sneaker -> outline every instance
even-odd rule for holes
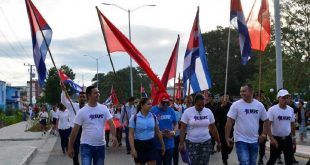
[[[126,155],[127,153],[129,155],[131,152],[132,151],[127,151]]]
[[[259,165],[264,165],[263,159],[259,159],[258,164]]]
[[[293,164],[298,164],[300,162],[298,161],[294,158],[293,160]]]
[[[228,164],[227,160],[223,160],[223,164],[225,165],[229,165]]]

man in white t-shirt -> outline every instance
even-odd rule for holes
[[[233,143],[232,139],[228,136],[230,135],[233,123],[235,123],[234,130],[234,141],[236,145],[236,150],[239,162],[242,165],[255,165],[257,160],[259,141],[266,139],[267,129],[269,133],[271,129],[266,127],[268,119],[266,111],[262,103],[253,98],[253,89],[250,84],[246,84],[241,86],[240,91],[241,99],[233,103],[229,110],[227,116],[227,120],[225,128],[225,138],[228,146],[232,147]],[[258,134],[259,122],[260,118],[264,123],[264,128],[263,133],[260,138]]]
[[[283,150],[283,152],[285,159],[285,164],[289,165],[293,164],[293,146],[296,146],[295,129],[295,119],[294,112],[293,108],[287,105],[287,100],[289,95],[290,95],[287,90],[283,89],[282,89],[278,92],[277,96],[279,103],[269,108],[268,112],[268,116],[269,120],[268,125],[271,125],[271,129],[272,135],[269,135],[270,139],[270,157],[267,163],[267,165],[271,165],[275,164],[277,159],[281,153]]]
[[[105,153],[105,146],[106,144],[104,131],[105,129],[105,125],[106,121],[110,126],[110,130],[113,136],[112,140],[113,146],[117,146],[116,129],[110,113],[108,108],[104,105],[98,103],[100,94],[98,89],[94,86],[90,86],[86,88],[86,95],[89,102],[83,108],[79,110],[75,118],[74,122],[74,126],[71,133],[69,140],[68,154],[71,159],[74,155],[74,150],[73,145],[77,135],[80,127],[82,126],[81,145],[80,143],[81,151],[81,160],[83,165],[88,165],[92,164],[92,162],[96,165],[104,165]]]
[[[69,96],[66,96],[65,92],[65,87],[63,83],[60,83],[61,89],[62,87],[61,99],[61,103],[65,106],[69,113],[69,119],[71,130],[74,126],[74,119],[76,115],[77,112],[82,108],[83,108],[87,100],[86,99],[86,95],[84,91],[79,92],[78,101],[78,103],[71,101]],[[74,151],[75,151],[73,159],[73,165],[79,165],[79,158],[80,140],[82,129],[80,129],[76,138],[76,140],[74,144]]]

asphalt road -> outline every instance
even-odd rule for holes
[[[108,165],[129,165],[134,164],[133,160],[130,155],[126,155],[126,150],[124,144],[123,146],[115,148],[110,147],[106,149],[106,153],[105,164]],[[53,150],[50,154],[47,165],[67,165],[72,164],[72,160],[66,155],[62,153],[60,142],[60,138],[58,138]],[[209,164],[212,165],[220,165],[222,164],[221,155],[220,153],[216,153],[212,155],[211,155]],[[238,161],[234,149],[230,155],[229,154],[229,159],[228,161],[229,165],[238,165]],[[295,158],[299,161],[299,165],[305,165],[307,161],[307,159],[298,157]],[[267,150],[266,154],[267,154],[264,160],[264,162],[266,162],[268,157],[269,157],[269,153]],[[179,165],[186,165],[180,159],[180,161]],[[284,160],[284,158],[281,159]]]

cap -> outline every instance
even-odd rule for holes
[[[169,102],[170,100],[170,96],[166,93],[161,93],[159,97],[159,100],[163,102]]]
[[[284,89],[282,89],[278,91],[277,98],[282,97],[288,95],[290,95],[288,91]]]

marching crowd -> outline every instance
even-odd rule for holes
[[[58,130],[61,140],[62,151],[72,158],[74,165],[81,163],[85,165],[99,165],[104,164],[105,154],[105,149],[111,145],[115,147],[122,145],[122,133],[125,132],[125,144],[127,152],[133,157],[135,164],[164,165],[177,165],[181,155],[183,162],[194,165],[205,165],[209,164],[210,155],[220,151],[224,165],[228,164],[229,155],[234,147],[240,164],[247,165],[264,164],[265,149],[267,138],[270,143],[270,156],[267,165],[272,165],[277,162],[282,163],[281,156],[283,152],[285,164],[290,165],[298,163],[293,156],[296,150],[295,121],[298,122],[301,142],[307,142],[307,123],[310,116],[310,104],[305,105],[303,101],[299,99],[298,106],[295,105],[288,91],[284,89],[278,91],[276,100],[272,103],[265,98],[262,92],[254,92],[250,84],[242,85],[240,89],[240,99],[235,101],[227,95],[222,95],[219,102],[214,101],[213,95],[209,95],[207,101],[202,93],[194,96],[188,96],[184,99],[173,99],[166,93],[160,94],[158,105],[152,106],[151,98],[143,98],[137,99],[130,97],[124,105],[104,105],[99,103],[99,90],[93,86],[87,87],[85,92],[80,92],[77,103],[72,101],[64,92],[65,88],[61,83],[63,91],[61,95],[61,104],[54,106],[51,112],[52,128],[51,133],[56,135],[56,130]],[[42,129],[45,135],[48,115],[44,105],[38,115]],[[112,135],[110,140],[110,132]]]

